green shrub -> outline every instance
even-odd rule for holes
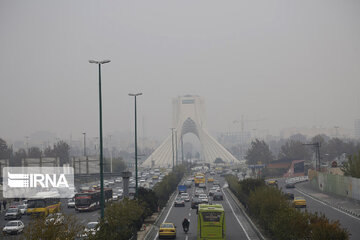
[[[230,189],[239,200],[246,206],[250,215],[268,234],[271,238],[279,240],[298,240],[303,239],[320,240],[324,239],[331,240],[349,240],[349,232],[341,227],[338,221],[330,222],[324,215],[310,214],[306,212],[302,212],[294,208],[292,202],[289,202],[283,193],[279,189],[265,185],[264,180],[254,179],[248,179],[240,181],[234,176],[227,176],[226,178]]]
[[[308,215],[310,222],[310,226],[311,230],[310,239],[315,240],[320,240],[324,239],[331,240],[348,240],[349,238],[349,234],[347,230],[340,227],[339,221],[333,221],[329,222],[329,219],[326,218],[325,215],[316,213],[314,214],[310,214]]]

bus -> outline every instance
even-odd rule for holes
[[[225,240],[226,238],[225,234],[226,234],[225,216],[224,207],[220,204],[215,204],[211,205],[205,204],[198,204],[198,213],[197,236],[197,240]]]
[[[60,194],[57,192],[39,192],[36,194],[27,201],[27,214],[30,215],[41,215],[46,216],[50,214],[51,213],[59,212],[61,207]]]
[[[97,209],[100,208],[100,200],[101,192],[98,188],[94,190],[89,190],[78,193],[75,196],[75,210],[80,212],[83,211],[92,211]],[[108,188],[104,188],[104,197],[105,202],[107,202],[111,201],[112,197],[112,189]]]
[[[195,186],[199,186],[200,183],[204,183],[205,185],[205,175],[202,173],[196,173],[194,178]]]

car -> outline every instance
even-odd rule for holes
[[[116,178],[115,181],[117,183],[121,183],[122,181],[122,179],[120,178]]]
[[[199,183],[199,188],[207,189],[206,188],[206,184],[204,183]]]
[[[18,234],[22,232],[23,232],[24,228],[24,224],[23,222],[19,220],[14,220],[16,221],[10,221],[5,225],[3,229],[3,233],[4,235],[11,234]]]
[[[214,180],[213,185],[214,186],[219,186],[220,188],[220,182],[218,180]]]
[[[212,187],[209,191],[209,196],[212,196],[216,191],[217,193],[218,188],[216,187]]]
[[[117,201],[119,198],[118,194],[114,193],[113,194],[112,199],[113,201]]]
[[[190,180],[191,181],[187,180],[184,185],[188,188],[191,188],[192,186],[192,181]]]
[[[295,188],[295,183],[286,183],[285,188],[289,189],[290,188]]]
[[[306,199],[303,197],[295,197],[293,201],[293,203],[296,209],[297,208],[306,208]]]
[[[175,207],[182,206],[180,207],[185,207],[185,201],[181,198],[179,197],[175,200],[174,205]]]
[[[162,223],[159,228],[159,233],[158,231],[159,236],[159,240],[161,238],[176,238],[176,226],[172,223]]]
[[[23,205],[19,205],[18,208],[20,211],[22,215],[26,214],[27,210],[27,204],[21,204]]]
[[[51,225],[49,224],[58,225],[62,225],[64,223],[65,219],[64,215],[61,213],[51,213],[53,214],[49,214],[46,218],[45,221],[45,225]]]
[[[67,203],[67,207],[70,208],[75,208],[75,199],[73,198],[69,199],[68,199]]]
[[[181,197],[185,202],[189,202],[190,200],[189,194],[187,193],[181,193]]]
[[[214,178],[208,178],[208,183],[213,183],[214,182]]]
[[[191,208],[193,209],[197,209],[198,208],[198,204],[201,204],[202,202],[198,197],[194,197],[191,202]]]
[[[276,180],[269,179],[271,180],[267,180],[266,183],[267,185],[271,186],[278,187],[278,181]]]
[[[223,194],[220,192],[215,192],[213,196],[213,201],[222,201],[223,199]]]
[[[284,192],[284,196],[289,200],[294,200],[294,194],[290,192]]]
[[[109,180],[108,184],[111,185],[115,184],[114,180]]]
[[[82,232],[81,237],[87,237],[91,235],[95,235],[98,230],[99,232],[100,227],[98,226],[99,224],[99,222],[95,222],[95,221],[93,222],[88,222],[85,228],[84,229],[83,234]]]
[[[211,175],[213,176],[217,174],[213,171],[211,171],[210,174]]]
[[[196,198],[197,197],[199,196],[199,195],[204,193],[203,189],[196,189],[194,194]]]
[[[129,196],[135,196],[135,192],[136,192],[135,188],[130,188],[129,191]]]
[[[209,203],[209,202],[208,198],[206,194],[199,194],[199,199],[200,199],[202,203]]]
[[[22,215],[21,211],[17,208],[8,208],[6,212],[4,218],[5,220],[14,219],[21,219]]]

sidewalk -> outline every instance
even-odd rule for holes
[[[301,183],[297,183],[295,188],[303,192],[304,192],[314,198],[331,206],[343,211],[356,217],[360,218],[360,202],[353,199],[348,198],[341,196],[325,192],[321,192],[321,190],[316,189],[308,182],[305,182]]]

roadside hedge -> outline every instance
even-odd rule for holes
[[[259,224],[269,237],[279,240],[298,240],[302,239],[321,240],[325,239],[338,240],[345,240],[349,239],[349,235],[348,231],[340,226],[339,221],[330,221],[323,214],[304,212],[298,210],[294,208],[292,203],[284,195],[281,190],[271,186],[267,186],[263,180],[259,179],[247,179],[240,182],[233,174],[226,177],[230,189],[239,200],[245,207],[252,219]]]
[[[158,198],[158,206],[161,208],[165,206],[169,199],[171,195],[176,189],[178,185],[183,177],[186,170],[184,166],[183,165],[179,165],[174,168],[174,170],[164,177],[162,181],[157,183],[154,187],[153,189],[157,198]]]

